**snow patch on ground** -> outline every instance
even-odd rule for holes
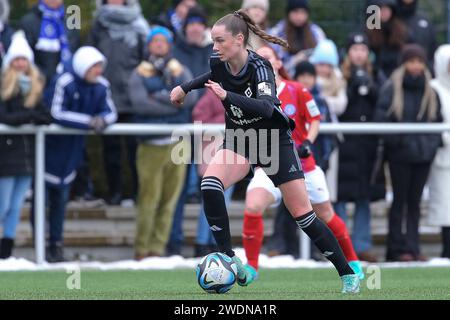
[[[139,261],[131,260],[127,260],[112,262],[79,262],[75,261],[60,263],[46,263],[39,265],[31,261],[21,258],[16,258],[12,257],[5,260],[0,260],[0,271],[61,271],[77,269],[106,271],[109,270],[170,270],[179,268],[190,269],[195,269],[201,258],[184,258],[180,256],[172,256],[170,257],[152,257]],[[291,256],[282,256],[270,257],[261,254],[259,260],[261,268],[333,268],[331,262],[319,262],[312,260],[295,259]],[[434,258],[426,262],[411,262],[407,263],[391,262],[376,263],[370,265],[376,265],[382,268],[397,268],[420,267],[450,267],[450,259]],[[235,253],[246,263],[245,253],[242,248],[235,249]],[[366,263],[362,263],[365,268],[371,264]]]

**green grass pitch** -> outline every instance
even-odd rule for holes
[[[335,271],[331,269],[262,269],[258,280],[248,287],[240,287],[236,285],[228,293],[219,295],[205,293],[197,284],[194,270],[180,269],[165,271],[92,271],[82,270],[80,280],[81,289],[68,290],[67,285],[67,279],[72,275],[62,271],[58,272],[43,271],[39,272],[0,272],[0,299],[157,299],[170,300],[181,299],[186,300],[209,299],[228,299],[232,300],[259,299],[281,300],[364,299],[450,299],[450,268],[414,268],[392,269],[381,269],[381,289],[369,290],[365,280],[362,284],[362,292],[358,295],[344,295],[340,293],[341,283]]]

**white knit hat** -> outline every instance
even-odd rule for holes
[[[12,61],[17,58],[21,57],[27,59],[30,63],[34,63],[34,54],[26,39],[24,32],[21,30],[13,34],[11,43],[8,50],[3,59],[2,68],[3,70],[7,69]]]
[[[269,0],[243,0],[242,7],[242,9],[248,9],[256,6],[261,8],[265,11],[268,12],[269,10]]]
[[[73,60],[72,65],[75,72],[80,78],[84,78],[88,70],[97,63],[102,62],[105,66],[106,62],[106,57],[97,49],[91,46],[83,46],[78,49],[73,56]]]

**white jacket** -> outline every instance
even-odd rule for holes
[[[443,133],[443,147],[439,148],[433,163],[429,177],[430,197],[430,203],[429,207],[430,213],[428,217],[430,225],[445,226],[450,226],[450,131]],[[450,57],[450,45],[441,45],[435,53],[435,69],[436,79],[432,80],[431,85],[437,92],[439,96],[441,104],[441,111],[444,123],[450,123],[450,75],[449,71]]]

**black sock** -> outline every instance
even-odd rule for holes
[[[235,256],[232,249],[229,223],[229,219],[226,207],[224,195],[224,187],[221,181],[216,177],[211,176],[202,178],[201,189],[205,214],[220,251],[231,257]]]
[[[354,273],[347,261],[334,235],[324,222],[318,219],[314,211],[312,211],[295,219],[298,226],[306,233],[321,252],[329,261],[333,263],[339,274],[341,276]]]

